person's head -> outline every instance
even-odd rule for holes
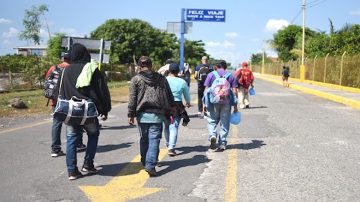
[[[248,64],[245,60],[244,63],[243,61],[241,66],[244,68],[248,68]]]
[[[90,62],[91,58],[91,57],[89,52],[85,46],[79,43],[74,43],[71,48],[70,53],[71,62],[74,63],[86,63]]]
[[[150,58],[146,56],[141,56],[138,61],[138,66],[142,69],[146,69],[144,68],[151,69],[152,67],[152,62]]]
[[[283,66],[283,70],[287,69],[286,68],[286,66]]]
[[[202,64],[208,64],[208,57],[207,56],[203,56],[201,60]]]
[[[68,52],[64,52],[63,57],[62,55],[62,60],[67,63],[70,63],[71,62],[71,58],[69,53]]]
[[[223,70],[227,69],[227,64],[225,60],[221,60],[217,61],[217,62],[215,66],[214,65],[214,70],[216,65],[217,70],[218,69],[225,69]]]
[[[179,65],[176,63],[171,63],[169,66],[169,71],[171,74],[176,76],[180,72]]]

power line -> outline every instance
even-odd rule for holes
[[[301,8],[293,19],[290,24],[294,24],[292,23],[298,18],[301,13],[302,9]]]
[[[309,7],[307,8],[311,8],[319,5],[329,0],[317,0],[312,2],[314,2],[314,4],[313,5],[309,5]]]

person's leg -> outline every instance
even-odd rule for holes
[[[79,152],[84,151],[86,150],[86,146],[83,142],[83,136],[84,130],[81,131],[83,131],[79,136],[77,143],[77,151]]]
[[[204,93],[205,87],[200,83],[198,83],[198,112],[202,112],[203,104],[202,105],[202,100]]]
[[[77,166],[77,156],[76,145],[79,135],[82,131],[82,127],[81,126],[71,125],[67,125],[66,130],[67,143],[66,154],[66,159],[67,169],[69,174],[69,178],[70,180],[77,179],[80,175],[81,177],[81,173],[79,173]]]
[[[174,149],[176,145],[178,133],[178,129],[180,121],[181,120],[180,117],[175,117],[174,119],[174,123],[172,124],[170,124],[169,129],[170,133],[169,138],[169,144],[168,148],[169,152],[169,155],[176,155]]]
[[[86,130],[88,137],[88,139],[86,151],[84,159],[84,162],[82,171],[94,173],[98,171],[94,168],[94,159],[96,152],[98,144],[98,138],[100,133],[99,128],[100,128],[99,125],[98,119],[96,119],[95,122],[84,125],[84,129]]]
[[[164,123],[163,121],[164,125],[164,131],[166,143],[166,147],[169,147],[169,137],[170,133],[169,128],[170,124],[170,120],[165,118]]]
[[[221,127],[219,137],[219,143],[220,145],[224,145],[224,150],[227,144],[227,139],[226,139],[229,133],[230,123],[231,110],[231,106],[229,105],[223,105],[221,106],[220,117]]]
[[[155,171],[155,167],[157,163],[160,149],[159,148],[160,141],[161,137],[162,129],[163,126],[162,123],[150,123],[148,129],[148,142],[149,142],[148,146],[148,150],[146,156],[145,166],[145,170],[148,171],[148,172],[150,176],[155,173],[152,173]]]
[[[58,120],[55,118],[53,118],[52,131],[52,138],[51,151],[52,149],[51,155],[52,157],[56,157],[64,154],[61,150],[61,134],[62,122]]]
[[[245,108],[245,102],[244,104],[245,94],[245,88],[241,86],[239,88],[238,94],[238,98],[239,106],[241,109]]]
[[[216,147],[216,143],[217,133],[216,129],[217,125],[218,124],[220,120],[219,105],[214,105],[213,109],[207,111],[209,112],[209,117],[207,117],[208,125],[207,123],[208,131],[209,133],[208,138],[211,144],[210,143],[210,148],[213,149],[217,148]]]
[[[141,163],[145,168],[146,156],[148,150],[149,144],[148,132],[149,134],[149,124],[143,123],[138,123],[138,127],[140,135],[140,147]]]
[[[246,108],[249,108],[250,101],[249,98],[249,89],[245,89],[244,92],[244,103]]]

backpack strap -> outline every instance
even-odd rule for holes
[[[220,76],[217,71],[213,71],[213,76],[214,74],[215,78],[219,78]]]
[[[226,79],[232,74],[230,72],[226,72],[224,76],[225,80]]]

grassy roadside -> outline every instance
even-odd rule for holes
[[[0,94],[0,117],[19,117],[30,116],[38,114],[42,114],[51,113],[51,106],[46,106],[48,100],[43,96],[43,90],[39,89],[39,90],[24,91],[18,92],[14,92],[4,93]],[[117,105],[115,104],[127,102],[128,98],[128,82],[112,82],[108,84],[111,96],[112,105]],[[28,108],[24,109],[17,109],[10,107],[8,101],[13,98],[20,98],[24,101]]]

